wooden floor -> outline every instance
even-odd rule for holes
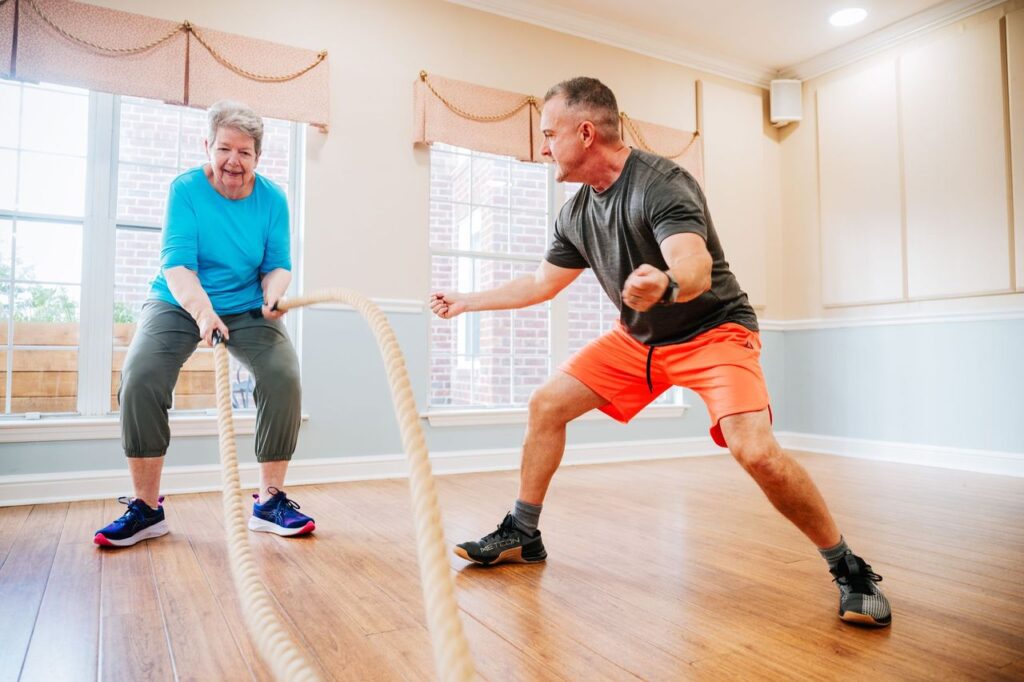
[[[815,550],[769,506],[751,481],[726,456],[566,468],[556,478],[541,521],[549,556],[547,564],[481,569],[450,558],[465,628],[479,673],[488,680],[871,679],[1024,679],[1024,479],[802,454],[850,542],[885,578],[882,584],[894,607],[894,625],[875,631],[842,624],[836,617],[837,592]],[[172,534],[125,550],[100,550],[91,544],[92,533],[123,510],[115,501],[0,508],[0,680],[269,680],[246,635],[226,562],[219,497],[206,494],[171,496],[165,503]],[[294,488],[291,493],[319,523],[315,537],[289,540],[263,534],[251,534],[266,582],[296,636],[310,648],[325,678],[352,680],[435,679],[430,645],[424,622],[406,481],[379,481]],[[516,494],[517,474],[508,472],[443,477],[439,483],[448,543],[477,537],[495,526]]]

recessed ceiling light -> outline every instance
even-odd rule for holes
[[[848,8],[836,12],[830,16],[829,21],[833,26],[844,27],[856,24],[863,20],[867,14],[867,10],[860,8]]]

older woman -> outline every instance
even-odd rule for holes
[[[313,520],[298,511],[299,506],[281,490],[289,461],[295,449],[300,420],[301,391],[297,356],[274,306],[291,281],[289,213],[285,195],[274,183],[255,172],[261,153],[263,122],[253,110],[240,103],[221,101],[209,109],[208,163],[180,174],[170,185],[159,272],[155,278],[124,364],[119,394],[123,444],[136,493],[123,516],[96,533],[94,543],[104,546],[126,546],[168,533],[159,491],[160,477],[169,439],[168,411],[180,369],[202,339],[209,344],[216,330],[227,340],[227,348],[255,377],[256,423],[256,456],[260,464],[260,485],[248,528],[288,536],[310,533],[315,528]]]

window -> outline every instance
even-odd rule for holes
[[[158,270],[161,234],[168,184],[179,172],[204,162],[205,112],[136,98],[121,97],[43,84],[39,86],[0,80],[0,343],[0,381],[5,415],[75,414],[100,415],[118,411],[116,395],[122,363],[151,280]],[[266,119],[262,157],[257,171],[282,185],[293,204],[297,190],[295,151],[300,148],[301,128],[288,122]],[[216,408],[212,351],[201,348],[185,365],[174,392],[175,410]],[[253,407],[251,376],[231,358],[233,403],[239,408]]]
[[[430,231],[432,291],[480,291],[533,272],[549,244],[556,209],[577,192],[581,185],[556,183],[550,165],[529,163],[435,143],[431,148]],[[619,314],[589,269],[553,301],[526,309],[475,313],[448,320],[432,317],[430,329],[430,386],[428,403],[431,408],[476,409],[524,407],[534,389],[540,386],[560,362],[616,323]],[[682,404],[682,394],[676,388],[660,397],[657,404]]]
[[[4,412],[74,412],[78,398],[79,328],[81,306],[83,238],[86,202],[86,169],[89,96],[87,91],[43,85],[39,86],[0,81],[0,280],[2,382]]]

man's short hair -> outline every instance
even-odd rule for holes
[[[565,100],[567,107],[585,113],[585,117],[593,122],[602,138],[609,141],[618,140],[620,136],[619,119],[619,112],[616,99],[612,91],[598,79],[587,77],[576,77],[561,82],[551,87],[546,94],[544,100],[546,102],[556,96],[562,96]]]

